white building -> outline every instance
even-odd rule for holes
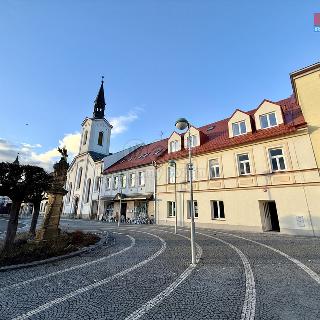
[[[127,155],[117,162],[110,166],[105,168],[103,182],[101,189],[101,197],[100,202],[101,204],[100,219],[103,215],[107,220],[111,218],[118,219],[120,211],[123,219],[141,219],[148,218],[155,221],[156,216],[154,204],[155,200],[154,196],[156,191],[155,177],[156,171],[156,162],[161,156],[167,152],[167,138],[150,144],[141,146]],[[120,209],[120,197],[122,201]]]
[[[82,130],[79,151],[78,155],[72,161],[68,170],[66,186],[68,193],[64,198],[63,209],[63,215],[71,217],[84,218],[88,218],[92,219],[97,218],[98,210],[100,183],[104,165],[109,166],[116,162],[124,156],[136,148],[137,146],[126,149],[114,154],[110,154],[109,150],[112,125],[104,118],[105,104],[103,81],[102,81],[94,106],[93,116],[90,118],[87,117],[82,123]]]

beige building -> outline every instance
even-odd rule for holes
[[[255,109],[248,112],[237,110],[227,119],[199,127],[191,127],[191,138],[193,170],[194,207],[196,226],[231,229],[238,229],[260,231],[279,231],[285,233],[320,236],[320,179],[319,175],[320,155],[320,63],[292,73],[291,78],[294,94],[287,99],[275,102],[265,100]],[[168,153],[160,159],[157,174],[157,207],[159,224],[174,224],[176,213],[179,226],[187,226],[190,221],[190,208],[187,166],[188,161],[187,134],[173,133],[168,140]],[[176,160],[176,169],[168,164],[168,160]],[[175,173],[177,183],[175,192]]]

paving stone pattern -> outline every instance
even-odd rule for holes
[[[161,226],[122,225],[120,229],[114,224],[77,220],[62,220],[63,228],[100,232],[108,230],[110,234],[110,243],[93,251],[69,259],[25,269],[0,272],[0,319],[33,319],[124,319],[162,293],[190,266],[190,240],[173,233],[173,228]],[[196,241],[203,251],[202,257],[194,270],[170,295],[163,298],[141,315],[140,319],[241,319],[246,291],[246,280],[244,264],[239,255],[226,243],[230,243],[244,254],[248,260],[254,276],[256,299],[254,319],[306,319],[311,320],[320,319],[320,285],[304,271],[291,261],[273,251],[247,240],[253,240],[270,246],[282,251],[301,262],[319,274],[320,270],[320,240],[315,238],[283,236],[276,234],[264,234],[237,232],[221,232],[210,229],[198,229],[202,234],[196,234]],[[189,236],[189,230],[179,230],[180,235]],[[205,236],[210,235],[225,241],[225,243]],[[20,283],[31,279],[36,280],[28,283]],[[27,313],[38,309],[28,317]],[[234,237],[239,236],[247,239]]]

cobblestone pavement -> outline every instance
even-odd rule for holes
[[[9,218],[8,215],[0,215],[0,239],[4,238],[7,227],[7,223]],[[22,231],[26,228],[26,224],[28,223],[30,219],[23,219],[19,222],[18,227],[18,231]]]
[[[77,220],[62,220],[63,228],[91,231],[110,231],[110,243],[91,252],[62,261],[19,270],[14,270],[0,273],[0,319],[138,319],[270,319],[320,319],[320,239],[301,237],[282,236],[277,234],[264,234],[222,231],[207,229],[198,229],[196,234],[198,261],[197,266],[190,266],[190,251],[189,230],[180,229],[176,236],[171,227],[148,225],[123,225],[119,228],[114,224]]]

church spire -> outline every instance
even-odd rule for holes
[[[94,108],[93,117],[97,119],[102,119],[104,118],[105,104],[106,106],[104,95],[104,89],[103,85],[104,81],[104,76],[102,76],[102,79],[100,88],[97,96],[94,103]]]
[[[19,153],[18,153],[14,162],[12,163],[15,164],[19,165]]]

